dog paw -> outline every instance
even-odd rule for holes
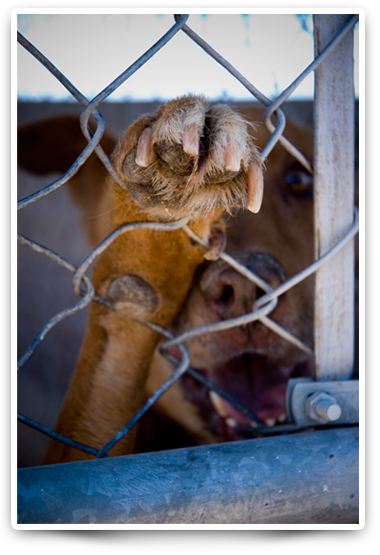
[[[196,96],[186,96],[171,101],[161,107],[156,117],[143,116],[128,130],[116,153],[116,167],[129,188],[131,195],[138,204],[144,208],[162,207],[169,211],[185,212],[189,214],[210,212],[223,206],[228,212],[236,208],[246,208],[256,213],[260,208],[263,191],[263,180],[261,163],[259,154],[249,133],[248,123],[236,112],[228,106],[217,106],[207,109],[205,98]]]

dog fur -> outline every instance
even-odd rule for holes
[[[192,244],[183,232],[150,232],[141,231],[127,233],[102,255],[94,272],[93,280],[98,293],[111,300],[122,315],[117,315],[93,303],[81,354],[57,428],[63,434],[98,448],[122,427],[147,398],[172,374],[174,367],[157,349],[160,337],[129,319],[135,317],[153,321],[171,329],[176,335],[196,326],[217,322],[249,312],[253,303],[262,292],[222,261],[204,260],[205,250]],[[193,215],[193,228],[214,246],[205,257],[216,258],[223,245],[223,235],[227,235],[227,251],[275,287],[313,262],[313,178],[279,143],[271,153],[265,168],[265,192],[260,212],[254,215],[245,209],[250,165],[254,183],[258,164],[257,151],[246,132],[251,134],[257,147],[262,148],[270,136],[262,124],[247,127],[244,121],[261,122],[262,110],[250,108],[234,121],[245,130],[232,149],[219,132],[221,152],[217,168],[234,162],[236,151],[244,157],[244,143],[249,143],[248,156],[239,175],[242,183],[238,201],[223,200],[229,213],[222,221],[216,199],[198,200],[188,207],[180,206],[188,191],[177,197],[185,176],[176,174],[175,187],[167,191],[164,210],[161,203],[162,183],[157,183],[157,199],[152,207],[144,187],[130,187],[134,202],[126,190],[109,180],[104,188],[104,169],[96,156],[92,156],[69,184],[73,201],[82,207],[84,229],[89,243],[94,247],[115,227],[127,221],[171,219],[167,210],[177,218],[190,211]],[[290,377],[311,375],[313,359],[257,321],[247,326],[196,337],[187,342],[192,367],[234,396],[269,427],[284,422],[286,385]],[[111,451],[112,455],[248,438],[256,435],[252,421],[187,374],[160,398],[128,436]],[[179,110],[174,109],[176,122],[173,126],[173,106],[179,107],[178,102],[198,102],[196,109],[202,111],[203,99],[183,99],[163,107],[156,120],[150,116],[142,118],[128,131],[113,154],[113,163],[122,181],[134,181],[136,168],[133,163],[125,167],[123,160],[136,158],[135,150],[144,129],[159,121],[166,121],[153,135],[157,145],[165,137],[165,147],[155,151],[170,165],[174,163],[186,173],[189,160],[177,146],[185,141],[191,156],[203,158],[202,146],[198,152],[191,119],[178,131]],[[87,143],[80,133],[77,120],[64,117],[39,123],[19,131],[19,164],[40,174],[50,170],[38,162],[41,142],[67,125],[66,135],[71,137],[70,148],[54,145],[47,159],[60,171],[66,170]],[[282,296],[270,317],[311,347],[313,343],[314,278],[310,277]],[[313,157],[312,131],[287,121],[285,135],[311,162]],[[52,441],[45,459],[47,463],[88,458],[85,454]],[[217,107],[208,112],[220,123],[236,116],[229,108]],[[105,134],[101,144],[108,154],[113,150],[113,139]],[[143,164],[148,160],[144,150],[151,137],[143,136],[140,154]],[[159,171],[153,164],[144,180],[150,183]],[[138,305],[131,303],[130,289],[144,300]],[[198,210],[208,213],[205,220],[199,221]],[[173,296],[174,283],[183,285]],[[140,277],[144,282],[129,279],[131,275]],[[195,116],[198,127],[195,136],[200,134],[201,126]],[[58,149],[61,163],[56,161]],[[133,334],[133,346],[128,340]],[[228,179],[225,170],[222,179]]]
[[[180,309],[191,286],[193,274],[204,258],[205,250],[193,242],[180,230],[171,232],[141,229],[129,231],[115,239],[96,261],[92,277],[97,295],[111,301],[116,310],[110,310],[96,303],[91,304],[87,328],[78,362],[56,429],[61,434],[100,449],[134,414],[141,404],[149,367],[159,335],[137,321],[141,319],[166,327],[170,325]],[[205,98],[187,96],[169,102],[160,108],[156,116],[143,116],[129,128],[113,153],[112,162],[120,183],[107,179],[108,196],[113,201],[109,229],[115,229],[128,222],[161,222],[177,220],[186,215],[190,217],[189,226],[205,241],[223,235],[222,212],[247,206],[256,211],[262,198],[262,171],[258,152],[248,133],[248,125],[237,113],[225,106],[207,109]],[[61,462],[88,458],[82,452],[59,443],[50,445],[45,462]],[[135,429],[112,449],[111,455],[130,453],[133,449]],[[210,249],[212,253],[220,248],[219,241]]]
[[[313,177],[279,143],[271,153],[266,164],[263,202],[259,213],[255,215],[243,209],[226,218],[227,232],[227,251],[270,284],[274,288],[306,267],[313,262]],[[289,377],[311,376],[314,359],[257,321],[249,325],[195,337],[187,342],[192,366],[211,381],[232,395],[268,426],[285,423],[285,394]],[[185,430],[195,445],[249,438],[256,435],[254,424],[227,402],[208,390],[189,375],[185,375],[180,382],[175,384],[155,405],[155,411],[167,423],[176,423],[181,430]],[[176,335],[195,327],[242,315],[250,311],[254,302],[262,292],[224,262],[204,263],[197,271],[187,301],[172,326],[172,330]],[[281,296],[271,318],[312,348],[313,344],[314,277],[311,276]],[[285,135],[311,162],[313,158],[313,130],[300,127],[288,120]],[[146,386],[147,398],[172,373],[173,365],[156,350]],[[150,450],[154,438],[162,437],[159,426],[163,426],[155,414],[147,414],[141,425],[140,450]],[[255,142],[261,148],[266,144],[269,134],[262,123],[255,130]],[[242,114],[252,121],[261,121],[262,111],[252,109]],[[170,435],[178,437],[174,429]]]

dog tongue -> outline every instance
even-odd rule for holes
[[[208,370],[197,370],[214,384],[218,386],[248,409],[266,425],[272,427],[278,420],[282,421],[286,412],[286,390],[288,381],[296,366],[279,366],[264,356],[247,354],[232,360],[216,369]],[[210,389],[209,398],[219,416],[232,426],[237,425],[254,426],[250,418],[229,402],[214,391]],[[168,352],[177,359],[181,359],[181,353],[177,347],[171,347]]]
[[[289,377],[295,369],[294,365],[285,367],[277,365],[265,357],[257,355],[245,355],[239,359],[235,359],[213,371],[209,372],[209,379],[232,396],[262,421],[268,425],[273,425],[277,419],[283,420],[286,410],[286,390]],[[243,424],[251,423],[250,419],[229,402],[213,392],[210,398],[218,414],[224,418],[231,418],[238,423]]]

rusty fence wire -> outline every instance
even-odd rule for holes
[[[18,42],[56,78],[84,108],[80,118],[81,129],[89,143],[70,168],[55,182],[18,202],[18,210],[23,209],[60,188],[77,172],[94,151],[115,181],[120,182],[108,157],[99,144],[105,129],[105,122],[97,109],[102,102],[150,59],[179,32],[183,32],[239,81],[265,108],[263,120],[271,135],[261,152],[261,159],[265,160],[278,142],[312,174],[313,170],[311,163],[282,135],[286,125],[285,116],[280,107],[308,75],[320,65],[347,33],[351,31],[358,20],[358,15],[351,16],[346,25],[304,71],[273,102],[264,95],[225,59],[187,25],[188,15],[174,15],[175,23],[157,42],[102,91],[90,101],[37,49],[21,33],[17,34]],[[273,331],[309,354],[314,354],[311,348],[270,319],[270,314],[277,305],[278,297],[313,273],[324,264],[352,239],[358,231],[359,225],[358,212],[355,208],[353,225],[348,232],[330,251],[298,274],[274,289],[261,278],[225,252],[220,257],[236,270],[263,290],[265,294],[256,300],[249,314],[214,324],[195,328],[176,337],[167,330],[152,323],[140,322],[161,334],[167,340],[160,348],[161,353],[178,366],[169,379],[152,395],[124,428],[99,450],[65,437],[19,413],[18,420],[52,438],[100,458],[107,456],[108,451],[129,432],[147,410],[186,372],[226,399],[257,424],[256,431],[265,432],[261,421],[245,407],[190,367],[189,355],[184,345],[185,341],[197,335],[232,328],[258,320]],[[146,222],[124,224],[115,230],[91,252],[78,268],[51,250],[19,234],[18,242],[46,256],[73,274],[73,290],[80,298],[78,303],[54,316],[36,336],[18,362],[18,370],[29,360],[37,347],[51,329],[64,319],[85,308],[92,301],[100,303],[115,311],[113,304],[94,294],[94,288],[86,272],[94,261],[116,238],[132,229],[154,229],[170,231],[176,229],[181,229],[201,245],[207,248],[208,244],[199,238],[187,225],[189,219],[183,218],[177,221],[168,223]],[[295,425],[290,424],[271,428],[270,433],[297,429]],[[94,135],[90,132],[88,122],[91,115],[95,116],[97,127]],[[178,359],[169,353],[169,348],[177,346],[182,358]],[[277,121],[275,126],[271,120],[274,114]]]

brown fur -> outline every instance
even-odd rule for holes
[[[274,288],[306,267],[313,262],[313,178],[279,143],[271,153],[266,164],[263,204],[258,215],[242,210],[227,219],[227,251],[267,281]],[[285,411],[285,394],[288,378],[311,375],[313,361],[311,357],[267,328],[261,322],[225,331],[198,336],[187,342],[192,366],[226,391],[232,394],[262,420],[272,423],[279,418],[282,424]],[[197,273],[186,303],[172,327],[172,331],[177,334],[199,326],[242,315],[250,311],[253,303],[260,293],[257,288],[223,262],[203,266]],[[156,413],[165,421],[175,422],[196,445],[252,437],[254,431],[248,421],[231,410],[230,415],[239,423],[233,427],[226,425],[227,418],[219,416],[210,401],[208,390],[187,375],[158,400],[155,406]],[[282,296],[270,317],[312,348],[313,344],[313,323],[314,279],[313,275]],[[150,395],[170,376],[174,366],[156,350],[146,386],[146,397]],[[313,131],[295,125],[288,119],[285,135],[309,160],[313,159]],[[140,450],[149,450],[152,431],[157,424],[157,416],[147,415],[141,425]],[[270,135],[261,123],[255,131],[256,144],[263,148]],[[249,110],[243,115],[253,121],[261,120],[262,110]],[[231,298],[222,299],[227,286],[232,291]],[[249,363],[249,380],[241,367]]]
[[[124,276],[137,276],[155,296],[156,303],[145,308],[141,303],[115,302],[116,312],[95,303],[91,303],[87,328],[78,362],[56,429],[60,433],[99,449],[130,420],[142,403],[145,384],[150,364],[159,335],[132,319],[138,317],[168,328],[176,316],[188,293],[194,272],[204,258],[205,250],[192,242],[182,230],[174,231],[134,230],[119,236],[99,257],[95,263],[92,280],[97,294],[107,299],[114,281]],[[246,131],[247,124],[227,107],[214,119],[212,108],[206,112],[206,101],[201,97],[188,96],[172,101],[161,107],[156,116],[143,116],[129,128],[113,153],[112,161],[122,186],[108,178],[106,186],[112,205],[110,230],[128,222],[155,221],[171,221],[190,214],[190,227],[204,240],[208,240],[224,209],[230,210],[248,204],[247,175],[253,163],[261,172],[258,154]],[[44,460],[49,463],[84,459],[89,456],[77,450],[53,441]],[[240,152],[239,169],[233,172],[225,169],[229,144],[219,145],[228,136],[232,147],[239,149],[232,132],[234,128],[244,147]],[[139,138],[146,129],[152,134],[147,166],[136,165],[139,149]],[[197,136],[199,141],[208,134],[206,143],[200,146],[199,153],[185,153],[185,135],[188,131]],[[133,451],[134,433],[130,433],[111,450],[111,455],[124,454]]]
[[[94,270],[93,279],[99,294],[112,299],[121,314],[117,315],[93,303],[81,354],[57,430],[98,448],[121,428],[141,405],[173,372],[174,366],[156,348],[160,337],[127,318],[135,316],[169,327],[176,335],[191,328],[246,314],[261,291],[223,262],[202,262],[205,252],[190,242],[183,232],[156,232],[141,231],[127,233],[105,251]],[[216,259],[226,225],[227,251],[275,287],[313,262],[313,177],[278,143],[266,162],[264,198],[260,212],[254,215],[238,206],[247,202],[245,178],[251,162],[257,163],[257,153],[247,135],[247,128],[260,149],[270,137],[263,124],[246,128],[242,121],[260,122],[263,110],[249,109],[230,126],[231,109],[219,106],[208,113],[214,117],[214,131],[225,121],[214,149],[198,174],[195,189],[206,174],[214,184],[215,162],[227,151],[233,155],[226,138],[235,132],[235,146],[245,159],[239,179],[229,188],[227,171],[216,173],[224,182],[222,196],[231,214],[221,222],[212,189],[206,203],[187,189],[183,174],[175,176],[175,189],[167,187],[163,179],[172,171],[153,165],[147,171],[146,181],[154,184],[156,194],[154,202],[148,200],[145,188],[132,188],[132,193],[141,204],[155,204],[142,209],[132,202],[126,191],[108,180],[106,188],[99,177],[99,162],[93,156],[70,184],[74,199],[85,211],[85,230],[93,247],[114,227],[126,221],[169,218],[168,212],[162,209],[162,201],[177,218],[188,211],[194,214],[192,226],[203,237],[216,237]],[[196,337],[187,342],[192,366],[235,397],[268,425],[278,420],[283,423],[286,385],[290,377],[311,375],[312,358],[257,322],[246,326]],[[218,414],[206,388],[186,375],[163,395],[142,419],[129,438],[120,442],[111,454],[145,451],[253,437],[255,431],[250,422],[224,403]],[[314,278],[310,277],[282,296],[270,317],[312,348],[313,342]],[[177,147],[181,134],[179,112],[173,119],[172,104],[168,103],[159,113],[163,125],[155,130],[154,138],[158,145],[164,135],[167,139],[163,149],[157,148],[169,166],[174,162],[180,173],[187,172],[189,159]],[[143,128],[154,120],[149,116],[139,120],[125,135],[114,155],[114,164],[122,180],[125,155],[136,144]],[[287,120],[285,135],[311,162],[313,157],[313,132]],[[112,281],[124,274],[136,274],[153,286],[157,304],[149,289],[139,288],[143,301],[132,305],[123,290],[132,280]],[[86,458],[80,452],[52,442],[46,462]],[[78,133],[71,133],[73,151],[80,153]],[[207,212],[206,220],[199,221],[197,209]],[[109,221],[112,198],[114,209],[112,226]],[[58,123],[51,121],[45,124],[56,130]],[[202,99],[194,110],[202,112]],[[234,185],[241,192],[238,199],[234,193]],[[200,122],[189,117],[187,125]],[[184,198],[189,203],[186,209],[181,204]],[[149,312],[143,305],[156,307]],[[91,198],[91,183],[96,194]],[[37,144],[34,156],[39,156]]]

